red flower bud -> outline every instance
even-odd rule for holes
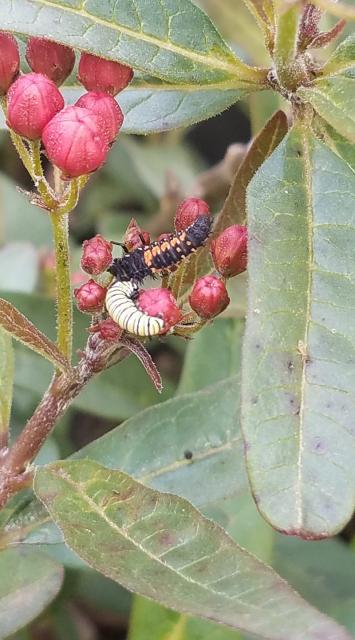
[[[210,210],[208,204],[204,200],[196,198],[188,198],[183,201],[178,208],[175,218],[175,227],[177,231],[181,231],[185,229],[189,226],[195,221],[198,216],[209,214]]]
[[[141,229],[138,224],[135,218],[132,218],[128,226],[123,239],[123,243],[126,249],[130,252],[134,251],[135,249],[146,245],[150,243],[150,237],[149,233]]]
[[[110,340],[117,341],[124,331],[110,318],[109,318],[89,328],[90,333],[99,333],[100,337],[105,340]]]
[[[11,86],[7,95],[7,104],[8,108],[7,115],[8,126],[20,135],[33,140],[40,138],[44,128],[51,119],[64,107],[64,101],[63,97],[54,83],[44,75],[35,73],[30,73],[19,77]]]
[[[165,333],[182,319],[182,313],[174,297],[168,289],[162,288],[155,288],[147,290],[142,290],[139,295],[137,306],[140,310],[151,316],[162,318],[164,321],[164,333]]]
[[[83,242],[83,251],[81,261],[81,266],[84,271],[92,275],[97,275],[105,271],[109,267],[112,262],[112,243],[106,240],[98,233],[96,236]]]
[[[196,281],[189,297],[189,301],[192,308],[202,319],[209,319],[214,317],[221,313],[228,305],[230,301],[225,285],[217,276],[203,276]]]
[[[247,227],[239,225],[232,225],[223,231],[211,244],[211,252],[215,266],[219,273],[225,277],[232,277],[241,273],[247,269],[247,246],[248,232]]]
[[[99,312],[102,310],[105,300],[107,290],[93,280],[91,278],[90,280],[78,288],[74,290],[74,294],[79,310],[84,312],[93,313]]]
[[[63,171],[64,175],[71,177],[76,177],[88,174],[99,168],[105,160],[109,149],[107,142],[107,135],[104,124],[100,117],[87,109],[75,106],[68,106],[59,113],[48,123],[43,132],[42,138],[49,160]]]
[[[132,68],[117,62],[108,60],[86,53],[82,53],[79,64],[78,75],[79,80],[88,91],[104,92],[113,96],[124,89],[130,82],[133,77],[133,72]]]
[[[73,69],[75,61],[75,52],[71,48],[43,38],[31,37],[28,41],[26,51],[26,59],[30,67],[34,72],[44,74],[49,78],[57,85],[61,85],[70,74]]]
[[[17,43],[14,37],[10,34],[0,31],[0,95],[5,94],[18,74],[20,63],[20,57]]]
[[[76,106],[88,109],[97,115],[101,117],[105,124],[105,127],[108,134],[108,143],[113,142],[116,138],[123,123],[124,117],[122,111],[114,98],[106,93],[90,92],[80,97],[76,104]]]

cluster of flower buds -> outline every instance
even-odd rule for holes
[[[114,96],[125,88],[132,79],[134,70],[124,65],[85,53],[80,56],[78,78],[88,92],[79,98],[75,105],[65,106],[64,99],[58,87],[72,72],[75,61],[75,51],[69,47],[41,38],[32,37],[27,41],[26,58],[32,72],[19,76],[20,60],[17,42],[12,36],[4,32],[0,32],[0,95],[6,94],[7,102],[7,124],[17,134],[29,140],[42,140],[45,150],[50,161],[61,170],[64,177],[73,178],[88,174],[96,170],[104,163],[111,145],[118,135],[123,123],[124,116]]]
[[[226,229],[212,241],[210,249],[217,275],[208,275],[198,278],[193,287],[189,297],[190,308],[203,320],[207,321],[222,313],[230,301],[225,283],[226,279],[242,273],[247,268],[247,228],[240,225],[232,225]],[[183,320],[183,312],[169,289],[162,287],[145,290],[140,290],[136,303],[137,309],[152,317],[164,319],[164,334]],[[82,269],[92,276],[99,276],[112,264],[112,244],[99,234],[89,240],[84,241],[81,262]],[[107,288],[100,283],[91,279],[74,291],[77,303],[81,311],[94,314],[104,311]],[[174,224],[178,230],[178,236],[200,216],[209,214],[208,204],[201,200],[190,197],[179,206]],[[126,251],[131,252],[151,242],[149,234],[140,228],[136,221],[132,219],[123,238]],[[110,319],[98,324],[102,338],[113,339],[119,335],[119,329],[113,325]],[[161,234],[160,239],[171,239],[172,234]]]

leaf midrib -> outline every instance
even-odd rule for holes
[[[143,41],[157,47],[195,61],[202,65],[216,69],[218,68],[234,75],[238,75],[238,71],[244,70],[250,74],[254,70],[235,58],[235,64],[225,62],[217,58],[207,55],[199,54],[190,49],[185,49],[166,40],[161,40],[153,36],[148,35],[143,32],[138,32],[113,22],[108,22],[102,18],[92,15],[83,8],[79,10],[47,0],[31,0],[32,3],[45,7],[53,8],[74,15],[78,15],[86,18],[102,26],[119,32],[139,41]],[[84,1],[82,7],[86,6]]]
[[[303,339],[303,343],[308,353],[308,341],[311,317],[314,257],[313,252],[313,225],[312,186],[309,142],[305,129],[301,134],[303,150],[305,181],[305,187],[307,202],[306,218],[307,232],[307,254],[308,258],[307,265],[308,280],[307,284],[305,318],[305,329]],[[298,530],[302,530],[304,521],[303,504],[303,471],[304,449],[304,430],[305,408],[305,397],[307,384],[307,354],[305,358],[300,354],[302,361],[302,372],[300,390],[299,434],[299,447],[297,465],[296,506],[298,521]]]

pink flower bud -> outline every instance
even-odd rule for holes
[[[204,200],[197,198],[187,198],[182,202],[178,208],[175,218],[175,227],[177,231],[181,231],[185,229],[193,223],[199,216],[209,214],[210,210],[208,204]]]
[[[20,61],[18,46],[16,40],[12,35],[2,31],[0,31],[0,95],[5,94],[17,76],[19,71]]]
[[[248,232],[247,227],[240,225],[232,225],[224,230],[211,244],[211,252],[215,266],[221,275],[227,278],[232,277],[241,273],[247,269],[247,250]]]
[[[192,308],[202,319],[209,319],[214,317],[221,313],[228,305],[230,301],[225,285],[217,276],[203,276],[197,280],[189,297],[189,301]]]
[[[31,37],[28,41],[26,51],[26,58],[30,67],[34,72],[44,74],[49,78],[57,85],[61,85],[70,74],[73,69],[75,61],[75,52],[71,48],[43,38],[35,37]]]
[[[79,64],[78,75],[79,80],[88,91],[104,92],[113,96],[124,89],[130,82],[133,77],[133,72],[132,68],[117,62],[108,60],[86,53],[82,53]]]
[[[138,224],[135,218],[132,218],[128,226],[123,239],[123,243],[126,249],[130,252],[134,251],[135,249],[146,245],[150,243],[150,237],[149,233],[141,229]]]
[[[64,101],[63,97],[54,83],[44,75],[35,73],[30,73],[19,77],[11,86],[7,95],[8,102],[7,121],[10,128],[20,135],[33,140],[40,138],[45,127],[50,120],[64,107]]]
[[[112,262],[112,243],[106,240],[98,233],[96,236],[83,242],[83,251],[81,261],[81,266],[84,271],[92,275],[97,275],[105,271],[109,267]]]
[[[160,234],[157,239],[158,242],[162,240],[170,240],[173,236],[174,234],[166,232],[165,232],[161,234]]]
[[[102,339],[107,340],[117,341],[120,337],[124,331],[110,318],[109,318],[89,328],[89,332],[94,333],[98,333]]]
[[[105,160],[109,149],[107,142],[107,135],[104,124],[100,117],[87,109],[75,106],[69,106],[62,110],[48,123],[43,132],[42,138],[49,160],[63,171],[64,176],[75,177],[88,174],[99,168]]]
[[[90,92],[80,97],[76,104],[76,106],[88,109],[97,115],[101,117],[105,124],[105,127],[108,134],[108,143],[113,142],[116,138],[123,123],[124,117],[122,111],[114,98],[106,93]]]
[[[100,312],[102,309],[105,301],[106,293],[106,289],[91,279],[90,280],[78,288],[74,290],[74,294],[79,310],[83,312],[94,313]]]
[[[139,295],[137,306],[140,310],[151,316],[162,318],[164,321],[164,334],[166,332],[180,321],[182,317],[182,313],[174,297],[168,289],[162,288],[155,288],[147,290],[142,290]]]

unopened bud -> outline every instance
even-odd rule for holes
[[[101,92],[89,92],[78,98],[80,99],[76,102],[76,106],[85,108],[90,110],[95,114],[101,117],[105,124],[105,128],[108,135],[108,143],[112,143],[116,138],[123,123],[124,117],[122,111],[114,98],[109,94]]]
[[[79,64],[78,75],[79,80],[88,91],[104,92],[113,96],[124,89],[130,82],[133,77],[133,69],[130,67],[117,62],[108,60],[86,53],[82,53]]]
[[[73,69],[75,61],[75,51],[71,48],[43,38],[35,37],[31,37],[28,41],[26,51],[26,59],[29,65],[34,72],[44,74],[49,78],[57,85],[61,85],[70,74]]]
[[[132,218],[128,226],[123,239],[123,243],[127,251],[131,252],[138,248],[146,245],[150,243],[150,237],[149,233],[141,229],[138,224],[135,218]]]
[[[81,266],[84,271],[92,275],[97,275],[105,271],[109,267],[112,262],[112,243],[106,240],[98,233],[96,236],[83,242],[83,251],[81,261]]]
[[[177,231],[181,231],[185,229],[191,225],[198,217],[204,215],[208,215],[210,211],[208,204],[204,200],[197,198],[193,198],[191,197],[183,201],[178,208],[175,218],[175,227]]]
[[[223,231],[211,244],[211,252],[215,266],[221,275],[227,278],[237,275],[245,271],[247,267],[247,244],[248,236],[247,227],[240,225],[232,225]]]
[[[123,331],[111,318],[107,318],[107,319],[89,328],[90,333],[98,333],[102,339],[106,340],[117,341],[121,335],[122,335]]]
[[[100,312],[103,308],[107,290],[92,279],[73,291],[78,308],[81,312],[95,313]]]
[[[43,132],[42,138],[49,160],[62,170],[63,174],[68,177],[76,177],[88,174],[98,169],[105,161],[109,148],[104,124],[101,118],[87,109],[75,106],[68,106],[59,113],[48,123]]]
[[[2,31],[0,31],[0,96],[6,93],[18,74],[20,65],[20,59],[18,47],[16,40],[12,35]]]
[[[36,73],[30,73],[20,76],[11,86],[7,95],[7,121],[10,128],[20,135],[29,139],[35,140],[40,138],[45,127],[52,119],[64,106],[64,101],[63,97],[54,83],[44,75]]]
[[[209,319],[214,317],[221,313],[228,305],[230,301],[224,282],[217,277],[212,275],[199,278],[196,282],[189,297],[189,301],[192,309],[203,319]]]
[[[164,333],[177,324],[182,318],[182,313],[180,308],[179,308],[176,300],[169,290],[164,288],[154,288],[147,290],[142,290],[139,295],[137,302],[137,307],[149,315],[163,319],[164,323]]]

